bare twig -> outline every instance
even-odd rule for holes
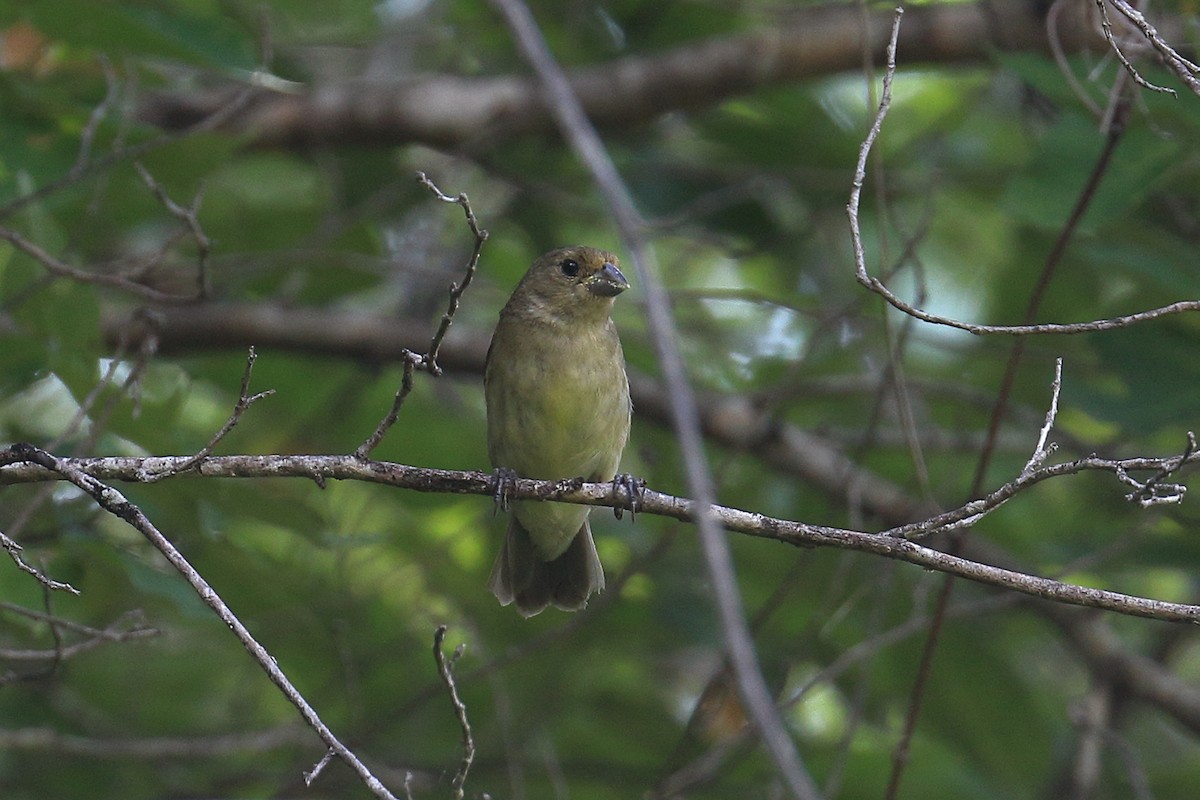
[[[333,748],[329,748],[311,769],[304,772],[303,777],[306,786],[311,786],[319,777],[326,767],[332,760],[335,756],[335,752]]]
[[[847,210],[850,224],[857,279],[863,286],[881,296],[896,309],[921,321],[954,328],[978,335],[992,334],[1014,336],[1043,335],[1071,335],[1117,329],[1180,313],[1200,311],[1200,300],[1181,301],[1164,306],[1121,316],[1078,323],[1058,323],[1007,325],[988,325],[971,323],[931,313],[916,307],[900,298],[879,279],[869,274],[859,221],[862,189],[865,181],[867,160],[890,107],[898,34],[895,26],[888,50],[888,67],[883,76],[883,89],[876,115],[860,149]],[[1119,128],[1109,136],[1110,144],[1105,153],[1111,153],[1112,142],[1120,132]],[[1102,157],[1101,166],[1094,174],[1103,174],[1103,165],[1107,159]],[[1084,199],[1090,199],[1091,191],[1084,191]],[[898,26],[901,12],[898,8],[896,20]]]
[[[423,359],[423,367],[436,377],[441,375],[442,371],[437,361],[441,345],[458,309],[461,298],[470,284],[475,274],[483,245],[489,235],[488,231],[479,227],[478,222],[466,194],[461,192],[457,197],[451,197],[445,194],[422,172],[417,172],[418,182],[428,189],[441,201],[456,204],[462,207],[468,225],[474,237],[473,249],[466,265],[464,276],[461,282],[450,284],[448,308],[442,317],[438,328]]]
[[[1169,94],[1176,98],[1177,94],[1173,89],[1155,84],[1149,82],[1141,75],[1126,56],[1114,36],[1112,29],[1112,25],[1107,12],[1106,0],[1095,0],[1099,11],[1102,31],[1107,42],[1120,63],[1132,80],[1140,86],[1152,91]]]
[[[1156,505],[1181,503],[1187,489],[1183,484],[1163,483],[1164,479],[1176,472],[1180,466],[1190,460],[1197,451],[1197,439],[1194,432],[1190,431],[1187,434],[1187,443],[1184,452],[1178,461],[1170,464],[1165,464],[1157,472],[1144,482],[1140,482],[1128,475],[1126,470],[1117,470],[1116,475],[1121,482],[1133,487],[1134,491],[1125,496],[1126,500],[1137,503],[1144,508]]]
[[[1136,503],[1143,496],[1161,498],[1151,502],[1140,502],[1144,505],[1182,502],[1185,487],[1172,484],[1161,485],[1161,481],[1183,467],[1200,459],[1194,434],[1187,432],[1188,445],[1180,456],[1149,460],[1137,459],[1110,460],[1092,456],[1033,470],[1025,470],[1016,478],[993,491],[984,497],[919,522],[895,527],[883,532],[883,535],[905,538],[920,538],[954,529],[976,521],[1006,502],[1032,484],[1050,478],[1095,469],[1111,472],[1123,483],[1135,487],[1138,491],[1125,498]],[[1138,471],[1154,470],[1155,476],[1143,484],[1128,477],[1131,470]]]
[[[45,727],[0,730],[0,750],[46,751],[51,753],[89,756],[101,758],[142,759],[148,760],[205,758],[261,752],[289,745],[303,744],[311,741],[311,733],[305,726],[288,725],[266,730],[223,735],[184,738],[162,737],[135,739],[126,739],[110,737],[98,738],[67,734]]]
[[[1200,66],[1184,57],[1164,40],[1153,25],[1149,23],[1141,12],[1125,0],[1106,0],[1139,30],[1162,59],[1169,69],[1196,94],[1200,96]],[[1173,90],[1146,84],[1133,71],[1129,72],[1139,84],[1158,91],[1163,91],[1175,94]],[[1106,37],[1123,64],[1127,63],[1111,36],[1111,31],[1105,28]],[[1108,21],[1102,0],[1097,0],[1102,12],[1104,21]],[[1127,65],[1127,70],[1133,69]]]
[[[253,403],[275,393],[275,389],[270,389],[250,395],[249,388],[253,367],[257,357],[256,350],[252,345],[249,349],[239,391],[239,398],[229,417],[221,428],[204,447],[181,464],[178,469],[179,472],[193,469],[212,453],[217,444],[236,426],[245,412]],[[171,476],[167,473],[159,472],[145,475],[144,482],[151,483]]]
[[[7,552],[19,569],[31,575],[40,583],[48,589],[59,591],[66,591],[75,595],[81,594],[71,584],[51,579],[40,570],[26,562],[22,555],[23,546],[0,530],[0,546]]]
[[[354,451],[354,457],[365,461],[369,455],[382,440],[385,434],[396,421],[402,406],[413,387],[413,377],[415,369],[422,363],[422,356],[409,350],[405,349],[402,353],[403,368],[401,386],[394,397],[392,405],[387,413],[370,436]]]
[[[0,238],[7,241],[20,251],[37,261],[46,271],[55,276],[83,283],[115,288],[145,299],[160,303],[182,303],[191,302],[196,299],[194,295],[181,295],[164,292],[120,275],[101,272],[93,272],[76,268],[60,260],[38,245],[26,239],[19,233],[7,227],[0,227]]]
[[[129,502],[121,493],[80,469],[71,459],[60,459],[33,446],[17,444],[0,453],[0,464],[22,461],[35,464],[60,476],[85,492],[102,508],[121,519],[143,535],[189,583],[200,598],[226,624],[285,697],[296,707],[305,721],[340,759],[352,768],[374,795],[385,800],[395,800],[394,796],[347,747],[340,742],[291,682],[268,651],[262,646],[216,592],[173,544],[161,533],[136,505]]]
[[[197,190],[190,205],[185,207],[172,200],[164,188],[143,165],[140,161],[135,161],[134,166],[145,185],[149,188],[166,210],[184,224],[197,247],[197,278],[196,299],[207,299],[211,293],[208,265],[211,246],[211,240],[205,232],[199,220],[199,213],[204,193],[203,183]]]
[[[1052,395],[1050,404],[1033,453],[1023,469],[1021,474],[1029,473],[1041,465],[1055,448],[1053,444],[1047,445],[1047,439],[1057,416],[1062,377],[1062,357],[1056,359],[1054,378],[1052,382]]]
[[[876,533],[800,523],[720,505],[709,506],[708,514],[727,530],[802,546],[830,547],[872,553],[986,584],[1061,602],[1170,621],[1200,621],[1200,606],[1169,603],[1067,584],[982,564],[923,547],[911,539],[944,529],[949,524],[995,508],[1043,481],[1084,472],[1175,471],[1200,461],[1200,451],[1192,450],[1184,454],[1162,458],[1107,459],[1093,456],[1047,466],[1018,477],[983,498],[917,524],[898,527]],[[313,480],[356,480],[427,492],[493,496],[495,480],[490,473],[431,469],[386,462],[364,461],[349,455],[272,455],[268,456],[211,456],[188,472],[178,474],[176,467],[190,457],[133,457],[57,459],[57,465],[100,479],[139,482],[144,474],[171,471],[178,477],[277,478],[292,477]],[[519,478],[512,483],[511,497],[515,500],[532,499],[610,507],[625,504],[625,497],[615,497],[610,483],[577,483]],[[29,457],[29,444],[0,449],[0,485],[58,480],[64,474]],[[694,522],[702,515],[697,501],[645,489],[638,512]]]
[[[459,767],[452,780],[453,794],[454,800],[461,800],[464,796],[464,785],[475,756],[475,745],[465,705],[459,696],[453,672],[453,664],[462,654],[462,644],[448,660],[443,650],[444,641],[447,631],[447,625],[439,625],[435,632],[433,651],[439,674],[448,691],[454,711],[462,732],[463,755]]]
[[[377,426],[375,430],[354,452],[354,457],[365,460],[396,421],[402,406],[413,387],[413,373],[419,369],[439,378],[443,370],[437,361],[442,343],[452,323],[463,295],[474,277],[483,245],[489,235],[487,230],[480,228],[466,193],[460,193],[456,198],[443,193],[423,172],[416,172],[417,181],[442,201],[459,205],[463,209],[467,223],[474,237],[473,250],[467,262],[462,280],[450,285],[448,306],[424,354],[404,348],[400,355],[403,365],[402,381],[389,411]]]
[[[93,144],[100,125],[107,116],[118,97],[119,84],[114,70],[107,57],[102,54],[97,58],[105,79],[106,93],[102,101],[93,108],[88,120],[80,134],[79,148],[75,163],[68,173],[68,177],[76,177],[84,171],[90,163]]]
[[[752,636],[748,630],[728,542],[716,518],[709,511],[716,494],[705,454],[695,395],[686,376],[667,294],[656,274],[652,252],[642,237],[643,223],[630,194],[561,67],[557,64],[527,6],[520,0],[493,0],[512,32],[522,54],[538,76],[558,127],[592,177],[605,199],[646,294],[647,324],[671,395],[671,414],[690,490],[697,504],[697,525],[702,549],[707,563],[724,640],[742,700],[766,750],[792,796],[801,800],[819,797],[819,793],[782,722],[760,670]]]
[[[54,632],[67,631],[85,636],[83,640],[70,644],[64,644],[57,640],[54,650],[0,648],[0,658],[15,661],[63,660],[93,649],[105,643],[129,641],[159,635],[159,630],[145,624],[138,613],[127,614],[105,628],[99,629],[48,613],[24,608],[8,602],[0,602],[0,609],[49,624]]]

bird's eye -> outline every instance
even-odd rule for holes
[[[574,277],[578,275],[580,271],[580,265],[575,259],[564,259],[560,264],[560,269],[563,274],[569,277]]]

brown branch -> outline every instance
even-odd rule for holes
[[[461,192],[456,198],[446,195],[422,172],[417,172],[416,176],[419,183],[430,191],[438,200],[459,205],[463,209],[466,221],[474,237],[473,250],[467,262],[462,281],[450,285],[448,305],[425,353],[418,353],[405,347],[399,353],[403,368],[401,384],[387,413],[370,436],[354,451],[354,456],[361,459],[367,458],[397,419],[402,406],[413,387],[413,374],[417,368],[437,377],[443,373],[438,361],[440,350],[458,309],[462,297],[475,275],[482,247],[489,235],[487,230],[480,228],[467,195]]]
[[[864,11],[853,3],[799,8],[776,26],[686,44],[659,55],[630,56],[570,72],[571,85],[591,121],[602,127],[623,128],[659,118],[666,111],[706,107],[766,87],[862,68],[864,48],[876,63],[882,63],[891,10]],[[331,140],[392,146],[402,142],[419,142],[446,148],[494,148],[498,140],[554,130],[552,114],[535,80],[513,75],[475,77],[441,74],[412,76],[391,84],[359,82],[315,87],[298,92],[255,91],[252,99],[226,121],[223,129],[264,146],[323,144]],[[1050,49],[1040,6],[1023,0],[980,0],[970,3],[937,3],[910,7],[901,46],[914,64],[973,64],[990,60],[996,52],[1045,52]],[[238,87],[201,92],[190,89],[149,95],[137,113],[142,120],[172,130],[224,108]],[[1062,50],[1101,49],[1105,40],[1091,27],[1090,6],[1075,4],[1056,20]],[[864,47],[863,30],[872,32]]]
[[[291,682],[268,651],[262,646],[216,592],[182,554],[153,524],[140,509],[117,491],[80,468],[75,459],[61,459],[29,445],[16,444],[0,452],[0,465],[22,463],[36,465],[45,471],[73,484],[86,493],[103,509],[124,521],[144,536],[188,582],[199,597],[226,624],[272,681],[300,713],[305,721],[328,746],[329,750],[351,767],[372,793],[384,800],[395,800],[394,796],[346,746],[340,742]]]
[[[1195,94],[1200,95],[1200,66],[1183,57],[1163,39],[1156,28],[1146,19],[1144,15],[1125,0],[1106,0],[1140,31],[1150,45],[1159,55],[1168,68]],[[1139,85],[1152,90],[1176,95],[1175,90],[1150,84],[1139,75],[1121,51],[1112,35],[1111,28],[1104,5],[1105,0],[1097,0],[1102,16],[1106,40],[1130,75]]]
[[[197,191],[190,205],[185,207],[172,200],[164,188],[144,166],[140,161],[135,161],[134,166],[142,180],[168,212],[183,223],[197,247],[197,258],[196,299],[203,300],[212,295],[208,269],[211,241],[199,221],[199,213],[204,191],[203,184]]]
[[[166,304],[192,302],[197,298],[193,295],[180,295],[164,292],[147,285],[129,279],[121,275],[102,272],[95,272],[76,268],[60,260],[35,243],[29,241],[19,233],[6,227],[0,227],[0,239],[6,240],[15,248],[36,261],[53,276],[83,283],[118,289],[144,299]]]
[[[464,645],[460,645],[451,657],[447,658],[443,650],[444,640],[448,629],[446,625],[441,625],[435,630],[433,651],[440,678],[448,691],[454,711],[462,733],[463,755],[459,767],[452,780],[453,794],[454,800],[463,800],[465,782],[475,757],[475,744],[465,705],[459,696],[453,670],[454,663],[461,655]]]
[[[906,538],[917,535],[913,526],[875,533],[791,521],[715,504],[707,511],[726,530],[803,547],[829,547],[875,554],[985,584],[1057,602],[1166,621],[1200,623],[1200,606],[1167,602],[1060,582],[943,553]],[[180,477],[273,478],[293,477],[316,481],[357,480],[425,492],[493,496],[494,480],[490,473],[433,469],[386,462],[363,461],[348,455],[264,455],[260,456],[213,456]],[[984,499],[926,521],[922,530],[932,531],[995,506],[1046,480],[1092,471],[1112,472],[1175,470],[1200,461],[1200,453],[1194,452],[1185,457],[1106,459],[1094,456],[1041,468],[1017,478]],[[72,475],[138,483],[143,475],[172,470],[188,457],[175,457],[56,459],[55,463]],[[611,507],[625,504],[625,498],[613,496],[611,483],[585,483],[577,481],[542,481],[520,478],[513,483],[512,499],[533,499]],[[17,445],[0,451],[0,485],[60,480],[64,473],[31,460],[29,445]],[[646,489],[638,511],[694,523],[701,513],[694,501]]]
[[[46,727],[0,730],[0,751],[16,750],[45,751],[63,754],[95,757],[155,760],[170,758],[206,758],[260,752],[309,742],[311,733],[305,726],[291,725],[254,732],[190,738],[166,738],[123,739],[110,737],[98,738],[68,734]]]
[[[0,547],[5,550],[18,568],[22,571],[32,576],[47,589],[59,591],[65,591],[79,596],[80,592],[68,583],[52,579],[37,568],[29,564],[23,557],[23,546],[0,530]]]
[[[216,446],[238,423],[245,412],[254,403],[275,393],[275,389],[270,389],[250,395],[249,388],[254,364],[257,358],[256,348],[250,346],[240,386],[238,401],[226,422],[201,450],[179,465],[178,471],[188,471],[210,456]],[[153,475],[146,475],[143,480],[148,483],[157,481],[171,476],[167,473],[160,472]]]
[[[1045,616],[1053,622],[1096,674],[1106,676],[1130,695],[1161,709],[1195,735],[1200,735],[1200,688],[1175,674],[1153,659],[1130,651],[1129,643],[1117,636],[1110,627],[1100,624],[1099,620],[1079,614],[1077,610],[1063,607],[1051,607]]]
[[[442,371],[438,363],[440,348],[456,314],[462,297],[475,275],[483,245],[489,237],[488,230],[480,228],[466,193],[461,193],[454,198],[445,194],[422,172],[417,172],[418,181],[441,201],[459,205],[463,210],[468,226],[474,237],[473,249],[465,268],[463,279],[459,282],[451,284],[447,310],[443,314],[439,325],[422,360],[424,368],[436,377],[441,375]]]
[[[160,352],[171,354],[245,347],[255,342],[264,347],[313,355],[331,355],[374,363],[402,360],[406,351],[417,352],[428,335],[426,324],[359,313],[250,304],[203,305],[168,308],[156,313],[152,329],[143,321],[110,317],[104,321],[106,339],[115,344],[123,336],[135,342],[144,336],[156,336]],[[857,465],[837,444],[796,425],[780,421],[746,397],[705,392],[698,397],[701,424],[706,435],[716,444],[752,454],[777,470],[800,477],[831,496],[842,497],[851,488],[860,506],[876,517],[901,523],[920,518],[927,511],[899,486]],[[447,336],[438,360],[448,370],[481,375],[489,339],[485,333],[455,326]],[[670,392],[662,382],[630,371],[631,394],[640,419],[671,425]]]
[[[711,511],[717,493],[706,456],[695,394],[686,374],[667,292],[658,277],[653,255],[642,234],[644,224],[630,193],[566,76],[555,59],[529,9],[522,0],[492,0],[510,28],[520,52],[536,74],[557,125],[604,198],[642,286],[649,332],[670,393],[671,417],[683,462],[688,487],[694,498],[698,536],[709,574],[724,646],[739,695],[755,730],[790,795],[800,800],[816,800],[820,795],[777,711],[759,665],[757,653],[747,622],[728,540]]]
[[[52,615],[21,608],[9,603],[0,603],[3,610],[46,621],[55,630],[68,630],[87,637],[70,645],[59,642],[54,649],[30,649],[0,648],[0,658],[15,661],[61,661],[92,650],[106,643],[122,642],[160,635],[160,630],[143,624],[132,614],[103,629],[98,629]],[[131,623],[127,617],[134,617]]]

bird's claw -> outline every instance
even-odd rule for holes
[[[494,470],[492,478],[492,492],[495,505],[494,511],[508,511],[511,503],[511,496],[515,487],[515,482],[518,477],[517,471],[502,467]]]
[[[614,476],[612,483],[612,488],[614,501],[618,499],[623,490],[626,502],[624,506],[614,505],[613,509],[616,519],[622,519],[624,510],[629,510],[632,522],[636,520],[636,513],[641,509],[646,483],[644,479],[638,478],[629,473],[621,473]]]

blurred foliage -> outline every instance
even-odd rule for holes
[[[408,769],[418,797],[448,797],[461,737],[429,652],[435,627],[446,622],[480,752],[467,795],[586,800],[638,797],[737,731],[737,720],[688,725],[695,704],[720,670],[720,636],[692,528],[644,515],[631,524],[593,515],[612,591],[580,620],[551,611],[526,622],[483,588],[502,526],[485,498],[414,494],[365,485],[183,479],[124,488],[242,617],[336,732],[400,791]],[[862,75],[837,75],[757,92],[604,135],[647,216],[693,379],[704,392],[744,394],[779,421],[811,432],[913,495],[949,508],[965,501],[1011,341],[912,324],[856,285],[844,209],[857,150],[873,111]],[[3,798],[367,797],[367,791],[336,763],[309,789],[301,779],[324,749],[304,731],[271,746],[212,752],[215,737],[296,728],[300,720],[238,644],[144,540],[65,487],[0,488],[0,527],[23,543],[27,560],[83,592],[50,596],[3,558],[0,571],[0,791]],[[271,29],[275,74],[304,83],[370,74],[442,70],[484,75],[525,70],[487,2],[300,2],[0,0],[0,211],[3,223],[68,262],[96,269],[166,251],[147,280],[176,291],[192,286],[197,251],[123,157],[69,180],[93,112],[114,92],[90,140],[93,158],[161,136],[126,113],[137,91],[245,78],[258,66],[263,26]],[[434,325],[471,243],[460,214],[437,203],[411,179],[423,168],[449,193],[468,192],[491,239],[454,328],[484,335],[532,255],[568,241],[615,247],[617,238],[602,202],[564,145],[551,135],[504,140],[470,160],[416,146],[264,149],[216,132],[155,145],[140,160],[178,203],[204,189],[200,220],[212,241],[212,282],[218,300],[365,312]],[[877,153],[861,219],[873,268],[933,312],[989,323],[1016,323],[1104,142],[1096,124],[1048,57],[1007,54],[984,66],[905,69]],[[767,680],[785,696],[848,653],[864,653],[790,705],[787,718],[813,775],[844,799],[882,796],[939,577],[874,558],[734,537],[734,551]],[[101,321],[131,314],[136,298],[59,279],[0,243],[0,444],[24,440],[76,455],[195,453],[221,425],[235,401],[245,350],[210,346],[158,355],[126,386],[137,359],[104,340]],[[1051,798],[1072,766],[1078,705],[1103,682],[1029,603],[964,584],[956,593],[905,774],[904,797]],[[1200,99],[1182,92],[1178,99],[1139,93],[1126,133],[1052,284],[1038,320],[1085,321],[1195,298],[1200,284]],[[986,487],[1014,477],[1037,439],[1056,356],[1066,363],[1055,457],[1178,453],[1200,410],[1200,323],[1181,317],[1121,331],[1029,341]],[[1136,510],[1109,477],[1079,476],[1038,486],[975,530],[1035,572],[1169,600],[1196,601],[1196,505]],[[252,388],[273,388],[219,447],[221,453],[348,453],[375,427],[401,379],[398,365],[262,347]],[[769,25],[800,11],[775,2],[539,1],[531,5],[562,62],[581,66]],[[460,372],[418,383],[376,458],[448,469],[487,469],[480,375]],[[1134,797],[1133,780],[1162,798],[1192,798],[1200,781],[1200,742],[1158,708],[1133,703],[1119,713],[1093,798]],[[710,444],[722,502],[789,519],[878,530],[887,522],[759,457],[756,443]],[[624,467],[665,492],[686,493],[672,436],[661,420],[637,414]],[[686,794],[695,798],[774,797],[768,760],[743,746]],[[1120,620],[1130,651],[1160,655],[1188,682],[1200,679],[1196,636],[1159,624]],[[15,612],[15,605],[97,628],[151,625],[158,635],[98,645],[59,661],[16,657],[88,637]],[[632,371],[657,372],[636,291],[616,311]],[[4,735],[33,729],[95,742],[107,752],[17,744]],[[1101,100],[1116,76],[1113,63],[1079,56],[1070,66]],[[162,736],[186,740],[189,753],[150,757],[136,750]],[[91,398],[113,358],[115,383]],[[908,413],[919,451],[902,435]],[[8,203],[65,182],[14,209]]]

